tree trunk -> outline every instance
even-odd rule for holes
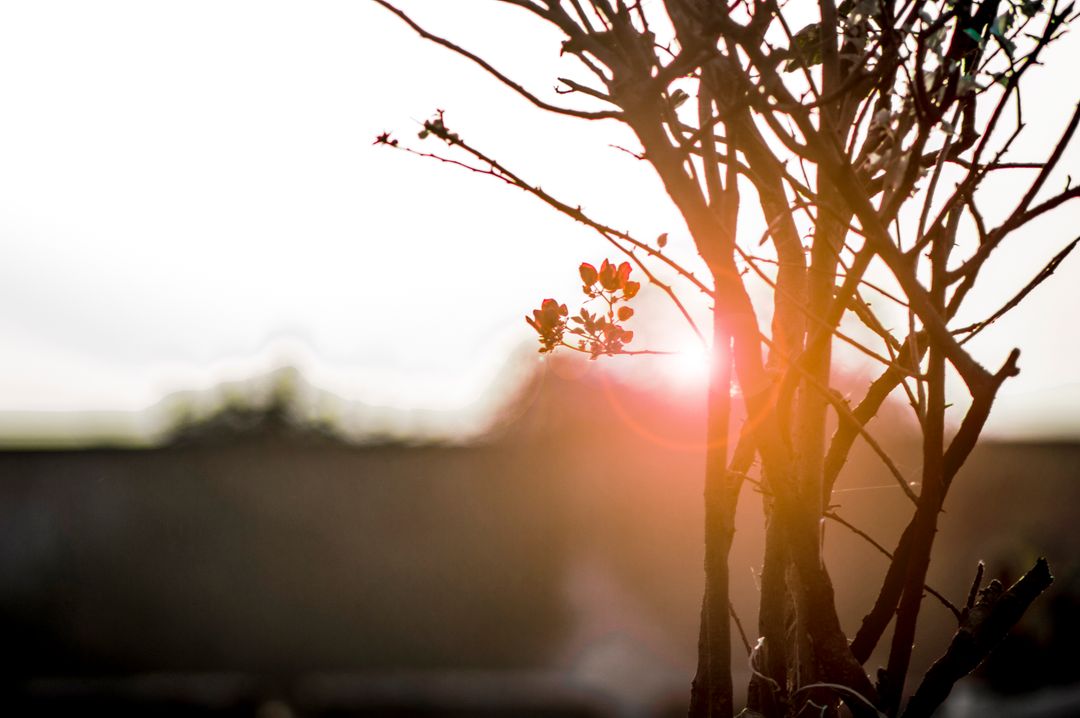
[[[742,478],[730,471],[728,466],[731,396],[730,333],[719,312],[714,312],[712,361],[708,397],[708,425],[706,437],[705,516],[705,589],[702,609],[697,672],[692,685],[690,715],[694,718],[731,718],[734,712],[733,689],[731,675],[731,651],[730,598],[728,558],[734,535],[735,511]]]

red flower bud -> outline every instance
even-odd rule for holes
[[[599,280],[604,289],[609,291],[613,291],[619,288],[618,278],[615,266],[611,264],[605,259],[599,271]]]
[[[544,299],[539,310],[533,310],[531,318],[527,316],[526,321],[540,335],[541,353],[553,351],[561,343],[566,327],[564,317],[568,316],[568,310],[565,304],[560,305],[555,299]]]

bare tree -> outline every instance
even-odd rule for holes
[[[666,236],[646,242],[541,189],[449,128],[441,112],[426,123],[420,136],[443,142],[446,154],[407,147],[387,132],[376,142],[458,165],[518,187],[603,236],[628,262],[580,267],[586,299],[602,301],[596,314],[547,300],[530,318],[545,352],[563,347],[596,356],[629,353],[634,336],[625,326],[638,285],[628,278],[635,268],[666,294],[687,321],[694,323],[670,277],[711,297],[713,362],[709,389],[705,491],[705,577],[697,672],[691,687],[691,716],[731,717],[734,713],[728,561],[740,488],[751,479],[765,495],[766,539],[748,705],[740,715],[797,716],[810,707],[823,716],[846,708],[856,716],[929,716],[945,699],[954,683],[976,667],[1053,579],[1042,559],[1012,587],[982,583],[982,568],[960,606],[934,592],[957,616],[957,635],[904,704],[905,686],[939,514],[956,474],[974,447],[1003,382],[1018,373],[1018,349],[987,370],[970,352],[966,342],[1022,303],[1080,241],[1073,239],[992,315],[963,327],[955,321],[989,258],[1020,228],[1080,195],[1071,183],[1054,192],[1047,185],[1080,121],[1079,107],[1042,156],[1014,160],[1010,149],[1023,129],[1021,82],[1072,18],[1073,5],[1039,0],[828,0],[800,3],[777,0],[498,0],[563,33],[562,53],[576,63],[576,77],[560,77],[558,94],[548,100],[504,74],[488,60],[426,29],[389,1],[375,0],[425,38],[468,59],[543,110],[588,120],[623,123],[641,145],[633,153],[653,167],[711,275],[701,280],[665,252]],[[876,452],[912,504],[910,520],[890,552],[887,575],[852,641],[842,632],[830,576],[822,557],[822,525],[827,518],[873,540],[832,511],[831,493],[853,444],[861,438]],[[922,476],[912,482],[874,439],[868,427],[888,396],[906,399],[922,432]],[[830,387],[837,343],[859,350],[882,370],[853,404]],[[1008,210],[987,205],[986,180],[999,172],[1011,173],[1018,189]],[[748,291],[752,282],[765,282],[774,298],[771,326],[763,326]],[[947,383],[971,395],[965,414],[954,428],[946,424]],[[872,679],[862,667],[893,622],[887,666]],[[866,294],[908,316],[905,336],[894,333]],[[739,219],[758,211],[767,229],[763,238],[741,236]],[[840,327],[849,314],[866,326],[862,341]],[[829,412],[839,420],[830,437]]]

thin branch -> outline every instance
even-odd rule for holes
[[[918,498],[913,492],[910,484],[888,454],[857,418],[844,400],[837,395],[835,391],[824,385],[811,374],[801,367],[798,361],[782,354],[771,340],[763,334],[759,334],[761,341],[765,343],[775,355],[785,360],[788,366],[798,372],[803,379],[826,399],[828,403],[832,405],[842,419],[850,422],[857,433],[881,460],[908,498],[913,504],[918,505]]]
[[[881,553],[891,560],[894,555],[864,531],[847,521],[834,512],[830,511],[822,514],[827,518],[845,527],[858,536],[863,539]],[[924,585],[925,590],[931,595],[935,597],[943,606],[953,613],[958,621],[961,619],[962,613],[959,608],[938,591],[928,585]]]
[[[971,585],[965,605],[965,610],[970,611],[975,604],[985,571],[985,563],[980,560],[977,565],[976,572]]]
[[[598,356],[636,356],[640,355],[655,356],[671,356],[679,354],[679,352],[673,351],[649,350],[631,350],[621,349],[617,352],[605,351],[600,352],[594,355],[590,350],[578,347],[564,341],[557,345],[580,353],[589,354],[594,358]]]
[[[955,333],[968,335],[959,343],[964,344],[1014,308],[1036,288],[1054,273],[1063,260],[1068,256],[1080,241],[1080,237],[1077,237],[1055,256],[1050,261],[1038,274],[1013,297],[992,315],[986,319],[956,330]]]
[[[707,296],[713,298],[713,291],[692,273],[656,249],[626,233],[591,218],[579,207],[575,207],[559,200],[539,187],[527,182],[498,162],[459,138],[443,130],[444,137],[440,137],[449,145],[459,147],[487,166],[478,167],[434,153],[426,153],[398,144],[386,134],[380,136],[375,142],[418,156],[457,166],[475,173],[490,176],[527,192],[538,198],[561,213],[607,236],[617,237],[665,264]]]
[[[423,38],[448,49],[455,53],[468,59],[479,66],[502,83],[513,90],[539,108],[555,113],[590,120],[621,118],[623,113],[616,111],[585,111],[553,105],[543,100],[498,70],[481,57],[442,37],[429,32],[417,23],[407,14],[385,0],[371,0],[395,15]]]
[[[736,625],[738,633],[745,649],[748,657],[752,654],[752,648],[742,623],[738,615],[735,610],[733,603],[729,602],[729,609],[730,615]]]
[[[898,370],[918,377],[918,373],[899,365],[845,334],[825,319],[815,314],[802,302],[779,287],[776,282],[757,266],[750,255],[736,245],[736,252],[759,277],[776,292],[784,296],[805,315],[823,329],[850,346],[887,367],[894,367]]]

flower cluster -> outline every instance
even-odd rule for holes
[[[632,299],[640,289],[640,283],[628,280],[632,268],[628,262],[623,262],[617,267],[605,259],[599,270],[589,263],[581,263],[579,270],[580,275],[584,283],[583,290],[586,295],[591,298],[600,297],[604,291],[609,292],[613,295],[618,294],[622,300]]]
[[[561,305],[553,299],[545,299],[539,309],[525,320],[540,334],[541,353],[551,352],[559,345],[587,353],[594,359],[599,356],[623,353],[625,345],[633,341],[634,333],[621,325],[634,315],[634,309],[623,304],[636,296],[640,289],[640,283],[630,280],[631,264],[624,262],[617,266],[605,259],[599,269],[588,263],[581,264],[579,270],[583,282],[582,291],[589,300],[601,300],[606,305],[602,311],[594,313],[584,308],[571,318],[565,304]],[[576,345],[563,342],[566,333],[578,336]]]
[[[561,344],[566,327],[566,318],[569,312],[565,304],[560,305],[553,299],[543,299],[540,310],[533,310],[533,317],[526,316],[526,320],[540,336],[541,353],[551,352]]]

